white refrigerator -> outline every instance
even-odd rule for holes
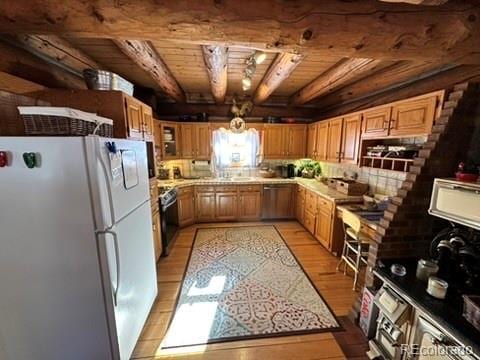
[[[0,360],[39,360],[72,359],[84,360],[129,359],[157,294],[157,287],[147,165],[146,147],[144,142],[91,137],[0,137],[0,154],[4,161],[0,169]]]

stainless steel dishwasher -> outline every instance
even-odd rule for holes
[[[293,184],[274,184],[270,185],[263,185],[262,219],[288,219],[293,217],[294,211],[294,204],[293,200],[294,188]]]

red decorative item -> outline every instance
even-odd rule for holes
[[[467,173],[457,172],[456,175],[456,179],[460,181],[471,182],[475,182],[478,180],[479,176],[480,175]]]
[[[0,151],[0,168],[5,167],[8,165],[8,161],[7,152],[4,151]]]

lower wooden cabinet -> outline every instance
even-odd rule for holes
[[[229,221],[236,220],[237,216],[237,192],[230,192],[228,193],[216,193],[215,198],[215,220],[220,221]]]
[[[316,238],[326,249],[330,250],[331,236],[332,216],[330,212],[323,210],[319,209],[317,212],[315,230],[314,234]]]
[[[338,252],[338,243],[333,241],[336,235],[334,230],[335,224],[334,211],[335,213],[335,206],[333,202],[328,200],[312,191],[306,189],[298,184],[296,192],[296,219],[328,250],[335,253]]]
[[[195,198],[196,206],[196,220],[199,222],[206,222],[215,221],[215,192],[196,192]]]
[[[304,225],[305,200],[305,188],[301,187],[302,186],[297,185],[296,189],[295,210],[295,216],[298,221],[303,225]]]
[[[179,225],[181,227],[193,224],[195,221],[195,200],[193,194],[193,190],[192,186],[187,188],[183,188],[178,190],[177,196],[178,218]]]
[[[238,220],[243,221],[261,220],[262,202],[262,196],[260,191],[239,191],[238,214]]]
[[[152,214],[152,226],[153,236],[154,246],[155,260],[156,258],[157,262],[161,255],[162,251],[162,245],[161,228],[160,215],[159,211],[156,211],[156,212]]]
[[[311,211],[306,210],[304,214],[304,226],[309,232],[313,234],[315,233],[316,223],[316,214],[309,212]]]

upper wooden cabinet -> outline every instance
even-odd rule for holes
[[[156,145],[161,147],[161,151],[162,159],[166,160],[171,159],[176,159],[180,158],[179,141],[180,133],[179,124],[172,122],[168,122],[160,121],[159,129],[160,133],[156,138],[159,138],[159,142]]]
[[[350,163],[354,164],[357,163],[359,150],[361,123],[362,119],[360,114],[353,115],[344,117],[343,122],[342,139],[341,144],[340,159],[342,163]]]
[[[283,158],[286,154],[285,148],[284,133],[284,127],[281,125],[271,125],[269,124],[264,126],[264,157],[272,159],[279,159]]]
[[[264,125],[264,157],[267,159],[300,158],[305,156],[307,146],[306,141],[307,129],[306,125],[300,124],[291,125],[269,124]]]
[[[189,124],[180,124],[181,140],[181,154],[183,158],[190,159],[209,160],[211,155],[211,129],[209,124],[201,123],[203,124],[197,124],[189,123]]]
[[[30,94],[35,98],[44,100],[48,102],[53,106],[59,106],[75,108],[83,111],[95,113],[99,115],[113,120],[114,124],[114,138],[126,138],[153,141],[153,124],[152,111],[151,107],[143,103],[135,98],[120,91],[86,90],[71,90],[51,89]]]
[[[305,156],[306,148],[306,125],[286,125],[285,132],[286,154],[288,158],[297,158]]]
[[[398,136],[422,134],[426,134],[430,132],[434,120],[437,101],[435,96],[425,98],[397,104],[393,106],[392,111],[389,129],[390,129],[390,135],[394,136]]]
[[[342,129],[343,119],[341,118],[336,118],[328,122],[327,143],[327,152],[326,161],[339,161],[341,156]]]
[[[196,154],[193,158],[198,159],[209,160],[211,156],[211,130],[209,124],[199,124],[195,126],[195,146]]]
[[[143,137],[142,131],[143,133],[143,128],[142,107],[140,101],[133,98],[125,98],[124,100],[127,120],[128,128],[129,133],[130,137],[139,138]]]
[[[316,155],[315,159],[319,161],[326,160],[327,158],[328,133],[328,122],[322,121],[324,122],[320,122],[317,124],[316,139]]]
[[[362,138],[366,139],[388,137],[405,137],[426,135],[430,133],[435,117],[437,106],[443,99],[443,91],[396,102],[385,106],[379,107],[363,112],[363,121]]]
[[[317,124],[309,124],[307,128],[307,149],[306,154],[308,158],[315,159],[316,157],[316,146],[317,128]]]
[[[363,121],[362,138],[375,138],[387,136],[388,134],[389,123],[391,115],[391,106],[376,108],[372,110],[366,111],[363,114]]]
[[[180,124],[180,129],[182,141],[181,142],[181,157],[190,159],[194,158],[195,152],[195,133],[193,124]]]

